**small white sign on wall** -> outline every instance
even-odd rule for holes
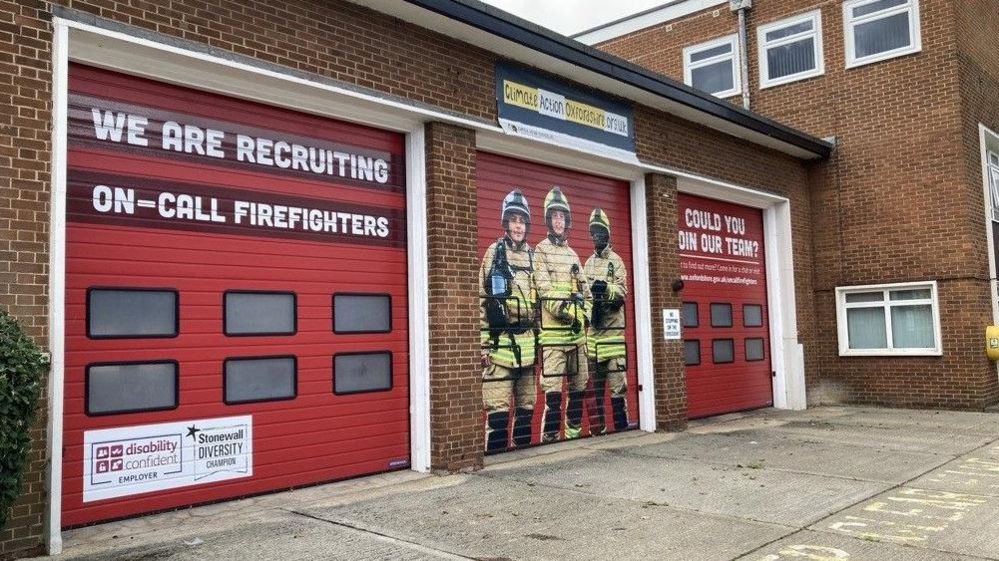
[[[663,309],[663,322],[664,340],[677,340],[681,339],[681,334],[680,309]]]
[[[99,500],[173,488],[252,476],[252,416],[240,416],[86,431],[84,435],[84,502]]]

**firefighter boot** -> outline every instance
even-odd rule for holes
[[[487,416],[486,452],[489,453],[503,450],[508,447],[508,439],[509,433],[508,429],[509,411],[492,411]]]
[[[513,429],[513,446],[520,447],[530,445],[531,441],[532,431],[533,409],[521,408],[517,407],[515,415]]]
[[[615,431],[621,431],[628,428],[628,423],[627,404],[625,396],[614,396],[611,398]]]
[[[565,437],[568,440],[577,438],[581,435],[584,391],[576,391],[570,390],[568,393],[568,401],[566,409],[566,414]]]
[[[547,392],[545,395],[545,409],[542,423],[543,429],[542,442],[554,442],[558,440],[561,424],[562,410],[561,412],[562,398],[561,392]]]
[[[593,380],[594,386],[593,392],[594,396],[593,403],[593,408],[590,414],[590,432],[594,435],[604,434],[606,432],[605,417],[605,407],[606,379],[600,379],[599,376]],[[590,372],[596,372],[595,368]],[[591,404],[587,403],[588,407]]]

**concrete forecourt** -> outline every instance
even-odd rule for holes
[[[995,414],[888,410],[851,407],[821,407],[798,413],[767,409],[697,422],[684,434],[624,434],[601,439],[530,448],[492,458],[483,470],[444,477],[399,472],[66,531],[66,550],[56,560],[252,558],[259,559],[644,559],[777,561],[783,559],[859,560],[966,560],[999,558],[999,417]]]

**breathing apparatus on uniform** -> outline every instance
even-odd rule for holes
[[[509,302],[513,293],[513,280],[516,272],[525,271],[529,274],[533,273],[533,252],[528,252],[529,266],[525,268],[511,265],[507,256],[507,242],[515,250],[522,248],[526,242],[526,230],[524,240],[517,242],[513,240],[509,230],[509,222],[513,214],[520,214],[526,221],[528,232],[530,225],[530,211],[525,197],[519,189],[514,189],[502,201],[501,220],[506,234],[497,241],[490,269],[484,280],[483,290],[486,296],[484,304],[493,349],[499,347],[499,337],[505,332],[511,335],[523,333],[532,327],[531,322],[523,320],[532,314],[527,310],[517,310],[516,319],[511,317]],[[513,352],[518,363],[520,362],[520,347],[511,342]],[[516,300],[518,307],[521,300]]]
[[[606,316],[615,312],[623,305],[623,298],[615,293],[616,273],[613,262],[608,262],[605,280],[595,280],[591,286],[591,292],[593,296],[593,303],[592,322],[594,326],[602,327]],[[609,217],[601,208],[595,208],[590,215],[589,225],[591,237],[594,243],[594,252],[598,256],[604,252],[609,245],[610,228]]]

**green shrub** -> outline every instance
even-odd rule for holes
[[[48,368],[48,359],[31,338],[24,333],[18,324],[6,311],[0,310],[0,529],[5,524],[12,505],[19,495],[25,465],[30,445],[30,430],[34,421],[36,407],[41,391],[41,378]]]

